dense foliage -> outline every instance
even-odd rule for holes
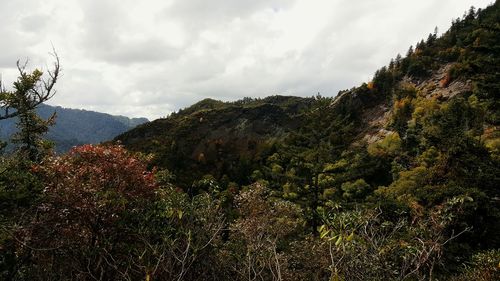
[[[113,144],[80,146],[61,156],[53,156],[47,146],[32,146],[34,158],[25,149],[28,139],[19,138],[18,155],[2,157],[0,182],[0,279],[11,280],[494,280],[500,279],[500,167],[498,119],[498,62],[500,5],[499,1],[484,10],[471,9],[440,37],[435,33],[376,72],[371,82],[342,92],[335,98],[322,97],[300,98],[276,96],[228,103],[207,99],[165,118],[146,124],[119,137],[124,146]],[[35,132],[37,141],[43,139],[44,128]],[[21,133],[31,126],[20,122]]]

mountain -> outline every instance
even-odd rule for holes
[[[307,98],[274,96],[262,99],[245,99],[235,102],[224,102],[207,99],[165,118],[141,125],[114,138],[131,150],[153,155],[152,164],[166,171],[172,184],[192,194],[218,189],[228,193],[258,181],[264,181],[273,191],[273,195],[295,202],[303,207],[313,233],[320,221],[316,210],[327,207],[332,201],[344,204],[388,204],[384,208],[402,208],[409,214],[417,215],[441,208],[450,202],[472,202],[454,227],[458,229],[461,223],[476,229],[463,237],[471,248],[498,247],[500,228],[495,213],[498,208],[500,177],[500,113],[499,109],[500,77],[500,7],[499,1],[483,10],[472,9],[460,19],[454,20],[450,29],[440,36],[434,33],[410,47],[405,57],[398,55],[385,66],[376,71],[372,80],[357,87],[343,91],[333,98],[318,96]],[[453,251],[452,256],[464,256]]]
[[[132,150],[156,154],[156,164],[176,172],[179,181],[186,185],[190,185],[193,178],[200,178],[206,174],[212,174],[219,178],[226,174],[239,181],[246,182],[248,165],[262,161],[262,153],[270,149],[274,141],[300,126],[300,112],[311,105],[314,99],[295,97],[273,96],[262,99],[252,99],[248,98],[237,102],[223,102],[210,99],[203,100],[166,118],[143,124],[115,138]]]
[[[281,96],[227,102],[205,99],[166,118],[143,124],[114,138],[123,145],[80,146],[71,153],[36,161],[22,153],[0,157],[0,280],[100,279],[105,280],[412,280],[500,281],[500,106],[500,0],[483,10],[471,9],[440,36],[435,32],[375,72],[372,80],[332,97],[315,96],[308,98]]]
[[[498,3],[481,11],[470,10],[463,18],[453,21],[452,27],[440,37],[435,32],[408,50],[406,57],[398,56],[375,73],[373,80],[360,86],[340,92],[336,97],[330,99],[328,109],[319,118],[328,118],[324,129],[331,128],[321,137],[337,140],[337,155],[354,147],[366,147],[396,133],[406,142],[413,128],[409,128],[418,111],[426,111],[430,107],[443,108],[449,105],[450,101],[466,100],[470,107],[473,102],[485,112],[481,125],[485,133],[474,131],[475,136],[482,139],[492,150],[498,149],[499,99],[499,49]],[[252,181],[252,173],[265,163],[265,159],[274,153],[278,145],[291,133],[307,129],[307,111],[314,108],[315,98],[306,98],[274,96],[262,99],[246,99],[232,103],[207,99],[170,116],[140,126],[115,138],[130,149],[155,155],[154,164],[170,170],[179,178],[178,184],[188,186],[208,173],[220,180],[225,176],[240,184],[247,184]],[[473,122],[468,120],[464,130],[471,131]]]
[[[108,114],[85,110],[64,108],[59,106],[52,106],[43,104],[37,108],[37,112],[42,118],[46,119],[56,112],[56,124],[49,129],[47,138],[55,143],[56,152],[63,152],[67,151],[73,146],[85,144],[94,144],[109,140],[122,133],[133,128],[138,125],[148,122],[147,118],[129,118],[122,116],[115,116]],[[16,119],[0,120],[0,139],[7,140],[16,130]]]

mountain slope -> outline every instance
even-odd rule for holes
[[[65,152],[75,145],[88,144],[94,144],[109,140],[122,133],[140,124],[148,122],[146,118],[134,118],[130,119],[123,116],[117,116],[91,111],[64,108],[57,106],[42,105],[37,108],[37,112],[41,117],[45,119],[49,118],[52,114],[56,113],[56,124],[50,128],[46,138],[55,142],[56,152]],[[8,119],[0,121],[0,137],[6,141],[16,130],[16,119]]]
[[[238,182],[248,182],[248,173],[251,167],[262,161],[261,155],[271,148],[274,140],[283,136],[286,132],[296,129],[300,124],[301,120],[297,118],[300,111],[308,107],[314,100],[307,98],[274,96],[259,100],[248,99],[230,103],[226,103],[209,99],[205,99],[190,107],[173,114],[167,118],[153,121],[142,125],[117,137],[114,141],[119,141],[132,150],[155,154],[155,164],[168,169],[175,173],[181,185],[190,186],[193,178],[200,178],[206,174],[211,174],[219,178],[226,174]]]
[[[83,146],[69,154],[50,158],[35,166],[20,154],[4,159],[0,176],[0,204],[6,211],[0,214],[0,259],[0,275],[9,279],[55,279],[68,276],[84,280],[96,276],[106,280],[126,279],[185,280],[439,280],[500,281],[500,142],[498,98],[500,65],[500,6],[499,1],[482,11],[470,10],[443,35],[431,34],[409,50],[405,57],[398,56],[375,73],[372,81],[339,93],[335,98],[317,96],[306,98],[276,96],[228,103],[207,99],[163,119],[142,125],[117,137],[128,149],[150,154],[132,153],[121,146]],[[88,260],[106,260],[89,269]]]
[[[395,132],[405,139],[412,113],[419,104],[415,100],[431,100],[443,105],[452,99],[460,97],[477,99],[487,113],[484,126],[490,134],[483,137],[496,145],[497,127],[499,123],[498,109],[499,49],[498,3],[482,11],[472,10],[461,19],[454,21],[451,28],[439,38],[437,34],[429,34],[428,38],[417,43],[415,48],[411,47],[404,59],[399,55],[386,66],[376,72],[372,81],[350,90],[340,92],[336,98],[332,99],[328,114],[337,131],[331,133],[343,139],[342,147],[362,147],[378,141]],[[303,126],[303,113],[312,107],[314,100],[288,97],[270,97],[263,100],[233,103],[205,100],[165,119],[160,119],[118,136],[115,140],[120,141],[130,149],[155,154],[155,164],[183,175],[181,182],[189,187],[192,180],[199,179],[204,173],[211,174],[218,179],[227,174],[231,180],[248,184],[253,169],[271,152],[261,144],[270,144]],[[260,148],[250,154],[247,148],[255,141]]]

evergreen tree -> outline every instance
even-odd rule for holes
[[[286,169],[286,177],[290,184],[298,185],[298,200],[304,207],[313,233],[317,234],[317,228],[319,225],[318,207],[320,206],[320,198],[324,190],[320,183],[320,176],[324,173],[324,169],[327,164],[332,162],[335,150],[335,145],[332,141],[333,133],[337,131],[336,128],[337,123],[332,118],[333,112],[331,109],[333,99],[324,97],[318,94],[315,98],[314,104],[303,115],[303,125],[299,132],[292,133],[286,141],[280,154],[290,163]]]
[[[54,52],[55,61],[53,70],[48,72],[49,78],[44,80],[42,71],[36,69],[30,73],[26,70],[27,63],[21,65],[18,60],[17,65],[19,76],[17,80],[13,85],[13,90],[9,91],[2,87],[0,82],[0,107],[3,112],[0,116],[0,120],[15,117],[19,118],[17,125],[19,132],[13,136],[13,140],[18,146],[18,152],[24,157],[30,161],[39,161],[48,147],[47,142],[42,139],[42,136],[48,131],[48,127],[54,123],[55,118],[55,114],[47,120],[43,120],[36,114],[35,109],[37,106],[53,97],[55,93],[54,86],[59,75],[60,68],[59,63],[59,59]]]

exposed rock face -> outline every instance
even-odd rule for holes
[[[464,81],[458,80],[451,81],[449,72],[454,65],[450,63],[444,65],[438,70],[433,73],[429,78],[422,80],[416,80],[410,77],[406,76],[399,82],[399,86],[411,87],[415,88],[419,96],[423,96],[429,99],[433,98],[443,100],[447,100],[455,96],[472,91],[472,84],[471,80]],[[367,128],[361,135],[358,141],[352,145],[360,145],[364,143],[370,144],[382,139],[393,131],[387,129],[392,117],[392,107],[386,101],[378,105],[364,111],[362,119],[366,122]]]
[[[467,92],[472,90],[472,84],[470,80],[464,81],[457,80],[451,81],[450,75],[450,71],[454,64],[446,64],[437,71],[430,78],[423,81],[419,83],[408,81],[410,79],[404,79],[414,86],[420,93],[428,98],[448,99],[462,93]]]

